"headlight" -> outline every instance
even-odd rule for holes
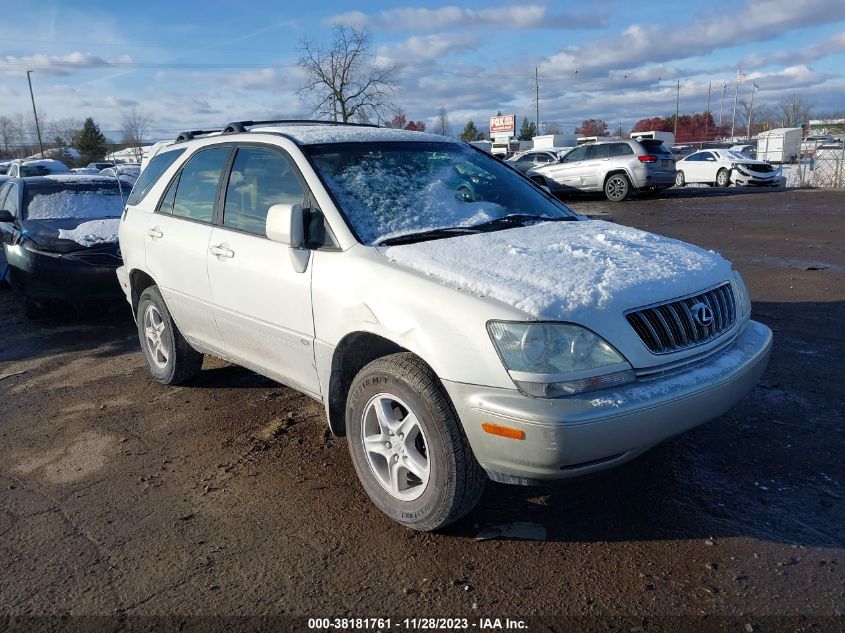
[[[747,316],[751,310],[751,302],[748,290],[739,272],[733,270],[733,276],[734,284],[736,288],[739,299],[740,314],[743,317]]]
[[[586,328],[573,324],[490,321],[487,326],[490,336],[506,368],[519,389],[529,395],[539,397],[560,397],[624,384],[635,379],[631,366],[609,343]]]

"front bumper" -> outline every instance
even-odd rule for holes
[[[7,248],[7,256],[13,283],[33,299],[84,302],[108,301],[122,296],[121,290],[115,278],[116,265],[99,265],[88,262],[82,258],[89,253],[75,252],[65,254],[40,251],[32,251],[18,245]],[[108,257],[118,263],[120,259]]]
[[[530,484],[538,480],[560,479],[584,474],[617,465],[633,458],[660,442],[719,416],[731,408],[755,386],[767,366],[772,344],[772,332],[764,325],[750,320],[734,343],[724,351],[690,367],[654,378],[641,379],[624,387],[557,399],[531,398],[514,389],[500,389],[443,381],[457,410],[477,460],[493,479],[507,483]],[[485,422],[516,428],[524,432],[524,440],[515,440],[485,433],[481,425]]]

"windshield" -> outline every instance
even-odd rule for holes
[[[56,174],[67,173],[69,169],[61,165],[35,164],[24,164],[20,166],[20,177],[27,177],[42,176]]]
[[[574,217],[565,206],[544,193],[515,171],[490,156],[458,143],[385,142],[381,143],[341,143],[302,147],[336,201],[350,227],[363,244],[376,245],[389,238],[453,227],[470,227],[510,215],[525,214],[547,218]]]
[[[116,183],[100,183],[94,184],[84,183],[60,183],[54,184],[30,184],[26,186],[24,198],[24,219],[46,220],[72,218],[91,219],[117,217],[121,215],[129,188],[124,185],[122,192]]]

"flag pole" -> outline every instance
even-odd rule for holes
[[[738,101],[738,87],[741,80],[740,77],[742,73],[741,68],[739,67],[736,79],[735,88],[735,97],[733,111],[730,139],[733,140],[735,128],[736,112],[737,105]]]

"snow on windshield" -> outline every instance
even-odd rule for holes
[[[437,148],[426,144],[411,143],[382,150],[360,143],[360,148],[326,149],[312,154],[313,163],[325,180],[351,225],[363,243],[373,245],[393,237],[448,227],[468,227],[514,213],[530,213],[558,217],[566,214],[513,172],[493,159],[479,155],[456,144],[438,144]]]
[[[53,190],[44,190],[32,192],[32,196],[26,208],[26,218],[34,220],[44,220],[70,218],[93,219],[111,217],[119,217],[123,209],[124,201],[117,188],[101,188],[82,190],[69,189]],[[129,192],[127,187],[125,194]]]
[[[83,246],[88,247],[99,244],[108,243],[114,243],[118,241],[118,233],[120,221],[117,217],[109,219],[94,220],[82,223],[72,230],[63,229],[59,229],[59,238],[64,239],[71,240]]]

